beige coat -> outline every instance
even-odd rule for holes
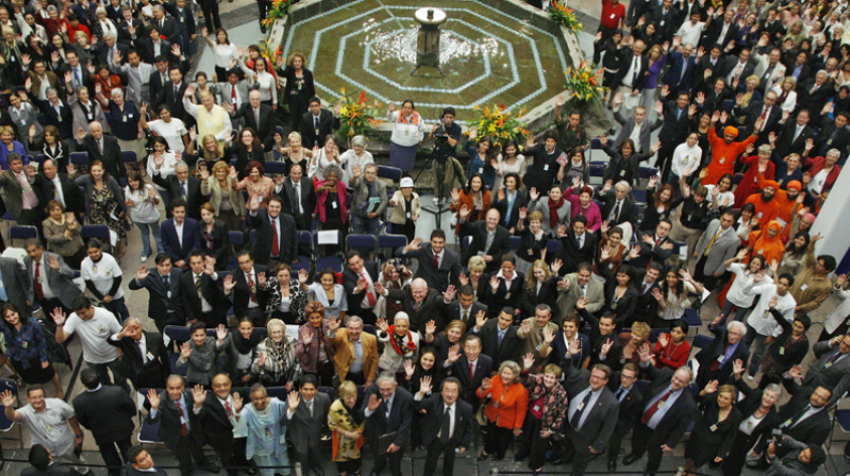
[[[83,241],[80,234],[82,226],[80,223],[75,221],[75,225],[74,229],[70,230],[70,240],[65,235],[65,231],[68,227],[67,223],[58,225],[48,218],[42,222],[44,231],[44,235],[48,243],[47,250],[65,257],[70,257],[76,254],[84,245]]]
[[[392,223],[402,225],[405,223],[406,217],[405,201],[401,190],[397,190],[390,199],[395,202],[397,206],[393,207],[389,220]],[[412,216],[418,216],[421,212],[421,205],[419,196],[417,193],[413,192],[411,196],[411,208]]]
[[[212,176],[201,182],[201,193],[206,196],[209,196],[209,202],[216,211],[216,216],[218,216],[222,199],[220,183],[215,176]],[[230,188],[230,202],[232,206],[234,214],[238,216],[246,216],[246,206],[243,194],[239,191],[234,190],[229,184],[229,176],[228,179],[228,185]]]

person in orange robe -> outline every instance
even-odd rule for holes
[[[792,226],[792,221],[798,210],[803,206],[801,200],[802,182],[793,179],[786,186],[787,191],[777,187],[774,199],[780,205],[780,210],[776,219],[783,228],[781,235],[783,241],[787,242]],[[758,185],[759,189],[763,189],[766,182],[763,176],[758,175]]]
[[[715,131],[715,125],[720,117],[720,112],[716,110],[712,118],[708,133],[708,138],[712,153],[711,163],[707,166],[708,174],[700,183],[713,184],[717,183],[722,176],[726,174],[734,174],[734,167],[736,159],[746,150],[747,146],[754,143],[759,136],[755,133],[745,140],[741,142],[733,142],[738,134],[737,128],[730,126],[724,127],[724,135],[723,139],[719,138]],[[760,128],[763,121],[761,117],[756,120],[753,130],[757,132]]]
[[[751,203],[755,206],[756,212],[755,216],[759,221],[759,228],[765,230],[769,222],[777,218],[781,207],[778,200],[776,200],[776,190],[780,190],[778,184],[772,180],[761,181],[762,189],[761,194],[753,194],[747,199],[746,203]]]
[[[756,255],[760,255],[764,257],[768,266],[775,261],[780,262],[785,252],[785,246],[782,241],[781,234],[783,227],[778,221],[772,219],[768,224],[766,229],[752,232],[750,234],[748,240],[752,247],[752,253],[747,259],[747,263],[750,257]]]

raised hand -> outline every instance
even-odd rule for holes
[[[736,359],[733,363],[733,373],[736,378],[739,378],[744,371],[745,370],[743,360],[741,359]]]
[[[266,360],[266,356],[264,352],[259,352],[258,355],[258,359],[257,363],[258,367],[263,368],[265,367]]]
[[[711,381],[707,383],[704,389],[707,395],[708,394],[712,394],[716,392],[719,384],[718,380],[711,380]]]
[[[235,286],[235,282],[233,279],[232,275],[228,275],[225,279],[223,283],[223,288],[225,292],[226,293],[230,293]]]
[[[223,324],[219,324],[216,328],[216,336],[218,341],[222,341],[227,337],[228,331],[227,327]]]
[[[57,256],[55,255],[48,255],[47,264],[48,266],[54,270],[59,271],[60,269],[60,264]]]
[[[662,291],[658,288],[653,288],[652,291],[652,296],[659,302],[663,302],[664,298]]]
[[[454,363],[455,362],[459,359],[461,355],[460,350],[460,346],[458,345],[453,345],[449,350],[448,354],[447,359],[450,363]]]
[[[147,270],[147,266],[148,265],[144,264],[137,269],[136,276],[136,280],[140,282],[145,280],[146,278],[150,273],[151,272]]]
[[[434,320],[430,320],[432,321],[427,322],[425,327],[426,335],[433,335],[436,331],[437,326]]]
[[[66,317],[65,313],[63,312],[61,308],[55,308],[53,312],[50,314],[54,322],[57,326],[61,326],[65,323]]]
[[[462,273],[458,276],[458,280],[462,287],[468,284],[469,282],[469,278],[464,274],[466,273]]]
[[[662,348],[666,348],[670,341],[670,339],[669,334],[661,334],[659,337],[659,342]]]
[[[192,390],[193,397],[195,406],[198,408],[202,405],[206,398],[207,394],[202,385],[196,385]]]
[[[585,296],[581,296],[577,301],[575,305],[575,308],[581,310],[581,309],[585,309],[588,303],[589,303],[589,299]]]
[[[257,279],[259,287],[265,287],[266,283],[266,277],[265,272],[259,272],[261,273],[257,273]]]
[[[312,334],[309,329],[305,327],[301,331],[301,339],[304,346],[308,345],[312,343],[313,338]]]
[[[529,195],[532,201],[536,201],[539,199],[540,195],[536,187],[532,187],[529,192]]]
[[[339,318],[335,318],[332,316],[328,316],[327,320],[328,326],[328,331],[333,334],[335,334],[339,329],[341,325],[340,319]]]
[[[192,353],[192,349],[189,342],[184,342],[180,348],[181,359],[184,361],[188,360],[188,359]]]
[[[551,326],[546,326],[543,331],[544,341],[546,345],[550,345],[554,341],[555,333]],[[576,343],[580,340],[578,339],[573,343]],[[579,352],[577,348],[576,353]],[[572,346],[570,350],[572,351]]]
[[[612,348],[614,344],[614,340],[610,338],[608,338],[603,344],[601,348],[601,353],[602,355],[607,356],[611,348]]]
[[[414,374],[416,366],[416,364],[412,361],[414,360],[405,360],[403,364],[404,365],[404,369],[406,376],[407,379],[410,380]]]
[[[385,318],[379,318],[376,322],[377,327],[382,331],[386,333],[388,330],[389,325]]]
[[[481,388],[485,390],[485,391],[488,390],[491,386],[491,379],[488,377],[484,377],[486,378],[482,379]]]
[[[500,284],[500,280],[498,276],[497,275],[493,275],[490,279],[489,283],[491,287],[494,292],[497,291]]]
[[[432,390],[432,377],[428,376],[423,376],[420,380],[420,386],[418,394],[425,395],[429,394]]]
[[[367,403],[367,407],[370,412],[373,412],[377,410],[377,409],[380,405],[382,401],[383,400],[376,395],[377,394],[372,394],[369,399]]]
[[[467,204],[465,204],[460,208],[459,213],[459,217],[462,219],[466,219],[470,214],[470,210]]]
[[[649,363],[652,357],[652,353],[650,348],[648,342],[644,342],[637,350],[641,363]]]
[[[299,392],[292,391],[287,396],[287,402],[289,409],[289,411],[294,412],[299,405],[301,400]]]
[[[159,394],[153,389],[149,389],[147,396],[148,401],[150,404],[151,410],[157,410],[160,404],[161,400]]]
[[[0,396],[0,401],[4,407],[9,408],[14,408],[17,402],[15,395],[9,390],[5,390]]]
[[[720,313],[712,322],[711,326],[713,327],[717,325],[722,321],[725,316],[723,313]]]
[[[532,331],[532,326],[530,322],[524,319],[521,323],[521,331],[522,331],[524,335],[529,335]]]
[[[298,280],[300,284],[304,285],[308,282],[309,276],[307,270],[303,269],[300,269],[298,273]]]
[[[454,299],[457,292],[456,287],[455,289],[454,285],[449,285],[446,291],[442,294],[444,298],[446,301],[450,302]]]
[[[484,310],[480,310],[476,315],[476,329],[480,329],[485,325],[488,320],[486,316],[486,312]]]

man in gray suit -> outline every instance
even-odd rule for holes
[[[281,418],[281,425],[288,426],[287,435],[295,450],[294,460],[302,466],[301,474],[306,475],[307,469],[311,469],[316,476],[324,476],[320,448],[322,428],[326,425],[330,404],[330,399],[328,395],[318,391],[318,380],[314,374],[305,374],[300,381],[300,392],[291,392],[287,399],[289,407],[285,416]]]
[[[352,171],[352,177],[346,186],[349,187],[353,196],[349,210],[351,214],[351,232],[355,234],[366,234],[377,236],[379,231],[381,217],[385,216],[385,212],[388,204],[387,192],[384,182],[377,178],[377,164],[369,163],[361,170],[359,166],[355,165]],[[372,205],[374,199],[379,199],[378,205]]]
[[[234,111],[239,109],[243,104],[247,104],[249,99],[249,91],[253,88],[248,84],[247,80],[240,80],[240,75],[238,67],[229,71],[227,78],[217,78],[220,82],[218,86],[220,91],[219,102],[221,104],[227,103],[233,106]]]
[[[812,363],[805,376],[801,375],[804,369],[799,365],[794,366],[786,375],[790,378],[802,378],[802,387],[815,388],[820,386],[833,391],[827,406],[835,405],[850,389],[850,335],[842,335],[827,341],[818,342],[812,349],[818,360]]]
[[[21,311],[29,315],[31,308],[31,301],[27,301],[30,294],[31,283],[23,266],[14,258],[0,257],[0,276],[2,276],[2,283],[3,289],[0,289],[0,300],[12,303]]]
[[[582,475],[594,455],[602,453],[605,449],[617,423],[619,408],[619,401],[607,386],[612,371],[606,364],[595,364],[591,370],[575,368],[571,363],[564,366],[564,387],[569,398],[569,405],[564,425],[565,429],[567,452],[564,459],[569,459],[572,453],[572,475]],[[572,344],[566,360],[572,355],[579,353],[579,339]]]
[[[31,284],[27,292],[27,300],[32,303],[37,301],[45,312],[49,313],[56,308],[61,308],[63,313],[69,314],[73,312],[73,301],[83,293],[73,282],[75,272],[66,264],[61,256],[53,253],[45,252],[40,242],[36,239],[28,239],[24,245],[28,256],[23,259],[26,269],[26,275]]]
[[[693,251],[692,260],[697,260],[694,279],[704,284],[707,290],[713,289],[717,281],[726,271],[725,262],[735,256],[740,243],[739,239],[733,227],[735,216],[733,212],[727,211],[722,214],[719,219],[715,219],[710,222]]]
[[[589,313],[594,313],[601,309],[605,301],[603,284],[597,280],[591,278],[592,274],[592,267],[588,262],[584,262],[579,265],[577,272],[566,275],[558,284],[559,291],[557,301],[560,313],[555,319],[559,327],[567,314],[575,313],[575,305],[581,297],[586,297],[588,301],[585,308]]]
[[[5,202],[8,208],[12,213],[18,225],[30,225],[41,229],[41,224],[44,214],[39,204],[38,198],[32,186],[36,173],[36,168],[25,167],[21,155],[13,152],[8,155],[7,160],[9,167],[0,174],[0,183],[5,191]],[[27,183],[23,187],[22,183]]]
[[[635,153],[650,153],[650,139],[652,132],[659,128],[664,124],[660,118],[651,124],[647,118],[648,112],[644,106],[639,106],[634,109],[634,116],[627,119],[622,116],[619,111],[620,104],[624,101],[622,95],[618,94],[613,100],[614,119],[623,126],[620,130],[614,143],[613,148],[617,150],[624,140],[631,137],[634,130],[637,126],[640,130],[639,135],[639,140],[635,145],[636,148]],[[662,112],[656,108],[659,117],[663,117]]]

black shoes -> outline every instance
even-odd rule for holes
[[[624,465],[629,465],[638,460],[640,458],[636,455],[634,454],[630,454],[626,456],[625,456],[622,461]]]
[[[607,466],[609,472],[615,472],[617,469],[617,461],[615,460],[610,460],[612,461],[608,461]]]

